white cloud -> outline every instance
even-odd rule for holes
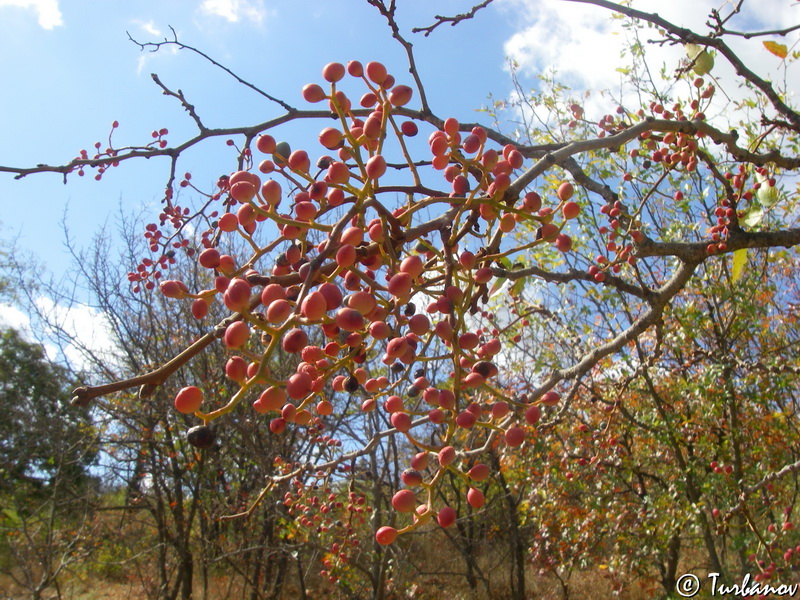
[[[37,13],[39,25],[45,29],[50,30],[55,27],[63,25],[62,15],[58,6],[58,0],[0,0],[0,8],[5,7],[16,7],[33,10]]]
[[[622,76],[615,69],[628,65],[629,57],[621,58],[621,52],[631,41],[631,33],[623,30],[623,19],[611,19],[612,12],[596,6],[559,0],[508,0],[500,4],[520,22],[519,30],[505,42],[506,55],[518,63],[523,86],[531,87],[537,83],[531,79],[540,73],[556,70],[556,80],[570,86],[577,97],[583,92],[608,90],[616,97],[629,98],[630,90],[621,89]],[[658,14],[670,22],[703,33],[708,31],[706,24],[711,9],[717,8],[723,16],[730,12],[731,2],[704,0],[674,0],[667,2],[652,0],[638,0],[633,2],[635,9]],[[733,17],[727,24],[728,28],[740,31],[781,28],[797,23],[800,18],[798,8],[783,0],[762,0],[756,7]],[[761,42],[769,37],[746,41],[740,37],[725,38],[737,54],[754,72],[767,79],[782,80],[781,61],[765,49]],[[647,44],[648,40],[661,38],[656,29],[646,28],[639,31],[639,38],[644,47],[645,56],[653,77],[662,89],[668,84],[660,81],[659,71],[663,64],[668,75],[672,75],[686,55],[682,46]],[[718,86],[735,99],[748,92],[740,89],[734,71],[723,57],[718,57],[712,74],[718,81]],[[594,94],[585,103],[588,118],[600,117],[615,106],[610,99]],[[785,38],[776,40],[791,46],[800,36],[795,32]],[[787,82],[787,90],[796,89],[800,81],[800,73]]]
[[[137,75],[141,75],[148,61],[148,55],[140,55],[137,61],[137,66],[136,71]]]
[[[131,22],[140,28],[144,32],[152,36],[160,38],[163,37],[162,31],[157,28],[152,20],[146,22],[136,19]]]
[[[23,333],[28,337],[31,331],[30,317],[16,307],[8,304],[0,304],[0,328],[13,328]]]
[[[68,307],[56,304],[52,299],[43,296],[36,299],[37,309],[62,331],[62,338],[64,334],[74,341],[64,348],[64,356],[76,370],[90,369],[91,365],[84,352],[88,351],[96,356],[103,358],[113,369],[115,350],[110,325],[104,316],[90,306],[82,304],[73,304]]]
[[[6,304],[0,304],[0,329],[11,328],[19,332],[22,338],[31,343],[37,343],[37,339],[34,333],[29,316],[18,308],[12,305]],[[58,350],[54,345],[46,343],[43,347],[49,359],[56,362],[58,355]]]
[[[236,23],[240,21],[249,21],[261,26],[268,13],[264,6],[263,0],[203,0],[199,10],[205,14],[223,18],[231,23]]]

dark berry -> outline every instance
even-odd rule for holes
[[[352,393],[356,392],[359,388],[359,382],[355,376],[349,375],[345,380],[344,384],[344,388],[347,392]]]
[[[479,361],[472,366],[472,371],[486,378],[496,375],[498,371],[495,365],[488,361]]]
[[[187,433],[186,436],[187,441],[194,447],[202,449],[210,448],[213,444],[216,438],[214,431],[209,427],[205,425],[201,425],[190,428]]]

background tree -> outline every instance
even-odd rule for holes
[[[91,501],[98,493],[96,477],[91,472],[97,453],[97,432],[87,409],[75,409],[69,406],[70,390],[74,385],[63,368],[49,362],[42,347],[27,341],[14,329],[4,329],[0,335],[0,406],[4,415],[0,427],[0,498],[3,508],[0,514],[0,564],[3,571],[37,599],[54,590],[60,596],[60,581],[91,550]]]
[[[0,424],[0,434],[3,440],[1,460],[4,490],[8,490],[20,482],[42,487],[46,486],[58,470],[77,489],[92,482],[88,470],[95,458],[95,449],[90,445],[92,429],[87,409],[74,410],[69,407],[68,394],[70,383],[65,369],[49,362],[41,346],[28,342],[14,329],[4,329],[0,338],[0,403],[3,408],[4,418]]]

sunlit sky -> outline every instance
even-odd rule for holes
[[[304,83],[319,82],[321,66],[330,61],[381,60],[401,83],[406,83],[404,51],[391,37],[384,18],[364,1],[184,0],[85,3],[54,0],[0,0],[0,60],[4,80],[0,90],[0,165],[63,164],[99,140],[105,145],[112,121],[121,123],[114,136],[116,146],[146,143],[153,129],[168,127],[170,144],[179,144],[197,131],[176,100],[164,97],[149,76],[155,72],[169,88],[182,90],[209,127],[249,125],[282,114],[280,108],[237,83],[228,75],[187,51],[142,52],[127,36],[143,41],[161,41],[174,27],[181,41],[200,49],[259,87],[299,107],[304,105],[299,93]],[[464,121],[489,120],[475,110],[488,103],[487,96],[508,97],[512,89],[507,68],[509,55],[519,61],[523,86],[534,87],[537,73],[554,67],[574,89],[613,89],[619,82],[620,51],[625,35],[604,9],[558,0],[498,0],[458,27],[441,26],[428,38],[410,32],[412,27],[431,25],[435,14],[453,15],[468,10],[473,3],[451,0],[431,2],[399,1],[398,18],[406,36],[414,43],[419,69],[435,113]],[[77,248],[86,248],[104,223],[113,231],[118,210],[156,215],[168,170],[167,159],[130,161],[95,183],[92,175],[70,177],[66,186],[58,174],[34,174],[18,181],[0,172],[0,240],[14,241],[21,256],[32,254],[56,275],[69,268],[71,258],[64,247],[65,226]],[[732,22],[738,29],[784,27],[800,21],[800,3],[788,0],[746,2],[746,11]],[[235,155],[220,142],[185,155],[179,171],[192,171],[195,181],[211,183],[233,169]],[[634,4],[690,27],[701,27],[711,7],[723,8],[731,3],[700,0],[648,1]],[[768,69],[776,58],[763,51],[752,56],[754,67]],[[665,48],[659,56],[673,70],[683,51]],[[0,319],[17,326],[25,325],[23,315],[0,309]],[[75,320],[92,320],[90,309]]]

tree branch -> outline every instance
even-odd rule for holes
[[[147,49],[151,52],[157,52],[162,46],[175,45],[181,50],[185,49],[195,53],[202,57],[215,66],[227,73],[239,82],[272,102],[277,104],[290,113],[297,109],[287,103],[267,93],[248,81],[242,78],[231,70],[196,48],[189,46],[178,41],[177,34],[172,26],[169,26],[173,36],[171,40],[166,38],[161,42],[140,42],[133,38],[129,32],[126,32],[130,41],[139,46],[141,50]]]
[[[450,23],[451,26],[455,26],[462,21],[472,19],[478,11],[488,6],[494,0],[486,0],[474,6],[466,13],[458,14],[452,17],[438,15],[434,16],[436,20],[434,24],[426,27],[413,28],[411,33],[423,33],[425,37],[428,37],[436,28],[445,23]]]
[[[564,1],[590,4],[617,12],[633,18],[649,22],[660,27],[684,44],[691,43],[714,48],[728,60],[735,69],[737,74],[756,86],[769,100],[777,111],[791,122],[795,127],[800,126],[800,114],[793,110],[781,99],[779,95],[769,82],[759,77],[747,67],[721,38],[713,36],[703,36],[683,27],[679,27],[655,13],[648,13],[606,0],[566,0]]]

